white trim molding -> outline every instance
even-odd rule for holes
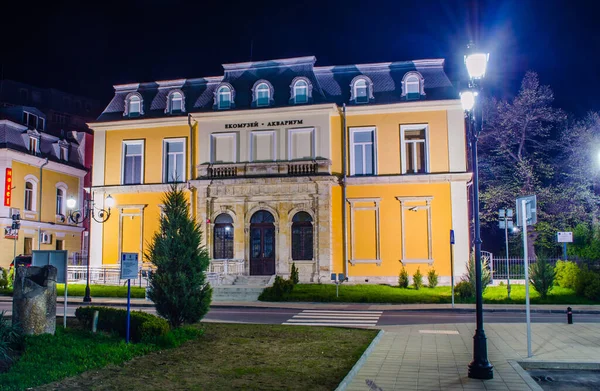
[[[24,216],[28,212],[37,212],[38,210],[37,197],[38,199],[38,186],[39,180],[35,175],[29,174],[24,177],[23,200],[23,208]],[[26,185],[29,181],[32,185],[31,205],[31,209],[29,210],[26,209],[26,201],[27,197],[25,195],[27,190]]]
[[[377,264],[377,266],[381,266],[380,237],[380,206],[381,198],[348,198],[346,200],[350,206],[350,222],[349,226],[350,232],[350,254],[349,261],[352,266],[359,264]],[[376,236],[376,255],[375,259],[355,259],[355,240],[354,230],[355,226],[354,219],[354,215],[355,211],[369,211],[371,210],[375,212]],[[354,206],[359,203],[373,204],[369,206]],[[347,235],[347,231],[343,234]]]
[[[251,162],[278,161],[277,150],[277,130],[258,130],[256,131],[250,131],[249,150],[248,161]],[[266,135],[269,134],[272,136],[272,148],[271,146],[272,159],[267,160],[255,159],[253,153],[255,145],[255,136],[262,135]]]
[[[288,130],[287,139],[288,137],[287,144],[287,159],[291,161],[292,160],[301,160],[305,159],[304,157],[292,159],[292,148],[293,140],[292,135],[295,133],[306,133],[310,132],[311,142],[311,154],[310,159],[316,159],[316,132],[315,127],[304,127],[302,128],[290,128],[286,130]]]
[[[234,146],[233,155],[233,161],[229,162],[221,162],[224,163],[237,163],[238,159],[238,153],[239,149],[238,140],[238,132],[216,132],[210,134],[209,147],[209,160],[211,163],[215,163],[215,160],[217,149],[215,144],[218,138],[222,138],[233,137]]]
[[[429,196],[405,197],[399,196],[395,198],[400,202],[401,234],[402,257],[399,261],[403,264],[416,263],[425,263],[432,265],[434,261],[432,254],[432,221],[431,204],[433,197]],[[405,215],[405,211],[417,211],[419,210],[426,210],[427,214],[427,227],[428,249],[428,255],[427,259],[409,259],[406,255]]]
[[[129,145],[137,145],[137,144],[141,145],[141,167],[140,184],[144,184],[145,158],[145,139],[138,139],[134,140],[123,140],[121,148],[121,172],[120,185],[136,185],[134,184],[124,184],[125,178],[125,168],[126,146]]]
[[[346,180],[348,185],[360,185],[383,184],[427,184],[438,183],[461,182],[469,182],[472,177],[472,173],[445,173],[441,174],[391,175],[387,176],[348,177]]]
[[[163,139],[162,164],[162,175],[163,183],[181,183],[187,181],[187,160],[186,158],[188,154],[187,147],[187,138],[183,137],[181,138],[167,138]],[[168,153],[166,149],[167,144],[174,142],[179,142],[183,143],[183,174],[182,172],[183,178],[181,181],[176,181],[170,182],[165,176],[166,172],[166,166],[168,162],[167,155]]]
[[[402,92],[401,96],[403,97],[407,97],[408,93],[407,88],[407,79],[410,77],[415,77],[419,80],[418,81],[419,98],[425,95],[424,86],[424,79],[421,73],[417,71],[408,71],[404,76],[401,83],[402,83]]]

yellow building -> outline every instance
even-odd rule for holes
[[[301,281],[328,281],[331,273],[345,273],[350,281],[395,283],[403,264],[411,275],[419,268],[424,275],[433,266],[444,283],[449,283],[452,272],[458,277],[464,272],[469,250],[467,184],[472,175],[467,172],[464,117],[458,96],[444,72],[442,59],[316,68],[315,57],[298,58],[223,65],[224,76],[115,86],[115,96],[95,124],[93,183],[96,201],[111,194],[116,202],[115,218],[91,228],[92,265],[118,263],[120,252],[138,252],[143,259],[147,244],[158,227],[162,195],[172,181],[184,183],[194,216],[203,228],[205,243],[211,255],[211,270],[226,274],[289,275],[293,261],[299,268]],[[454,230],[455,246],[450,246],[450,230]],[[451,252],[456,260],[452,271]]]
[[[0,110],[0,170],[3,178],[4,200],[0,209],[0,229],[4,236],[0,241],[0,267],[8,267],[15,255],[32,254],[32,250],[67,250],[70,256],[81,251],[83,227],[70,222],[67,216],[66,202],[68,198],[82,199],[83,179],[87,172],[84,167],[85,134],[71,131],[62,138],[45,133],[46,118],[44,114],[32,107],[16,106]],[[18,230],[13,229],[13,216],[20,216],[20,226]]]

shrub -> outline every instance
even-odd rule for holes
[[[419,267],[413,276],[413,285],[416,290],[419,290],[423,285],[423,276],[420,271],[420,269]]]
[[[571,261],[566,261],[558,260],[554,269],[555,273],[555,281],[557,285],[564,288],[575,289],[577,282],[578,275],[580,271],[579,266],[575,263]]]
[[[206,274],[210,261],[209,253],[202,244],[202,232],[199,224],[191,216],[189,209],[189,203],[183,190],[176,185],[172,185],[170,189],[163,197],[164,213],[160,219],[160,227],[154,235],[148,247],[147,258],[157,267],[150,277],[150,289],[147,296],[155,303],[157,313],[166,319],[172,327],[178,327],[183,324],[195,323],[200,321],[208,311],[212,295],[212,289],[206,280]]]
[[[474,293],[476,289],[476,281],[475,258],[475,253],[473,250],[470,255],[468,264],[467,265],[467,273],[463,276],[463,280],[468,281],[472,286]],[[482,275],[481,281],[482,283],[482,292],[486,290],[484,289],[490,284],[491,280],[491,276],[489,264],[489,258],[482,255],[481,259]]]
[[[581,269],[578,275],[575,291],[578,296],[585,297],[592,300],[596,300],[600,299],[600,274],[588,269],[586,265],[585,267]]]
[[[123,309],[105,307],[89,306],[76,308],[75,316],[85,328],[91,328],[93,320],[93,315],[95,311],[99,311],[98,324],[98,329],[104,331],[117,333],[122,337],[126,337],[126,319],[127,311]],[[164,337],[169,331],[169,325],[167,321],[154,315],[140,311],[132,311],[130,314],[130,339],[134,342],[155,342],[157,338]]]
[[[403,266],[400,272],[398,281],[399,283],[399,287],[402,288],[408,288],[409,282],[408,272],[406,270],[404,266]]]
[[[546,298],[549,292],[552,288],[554,284],[555,274],[553,267],[550,265],[545,257],[538,257],[537,261],[529,267],[529,279],[532,285],[536,291],[540,294],[541,298]]]
[[[23,337],[19,324],[13,325],[11,319],[5,316],[5,310],[0,313],[0,372],[12,362],[14,353],[22,347]]]
[[[9,281],[8,272],[7,270],[0,267],[0,289],[7,289],[9,285]]]
[[[466,280],[464,280],[460,282],[455,286],[455,292],[460,298],[465,299],[472,298],[475,294],[475,290],[471,283]]]
[[[294,285],[299,283],[299,275],[297,267],[296,268],[294,261],[292,264],[290,279]]]
[[[434,268],[433,268],[429,270],[428,275],[428,287],[431,288],[435,288],[438,284],[438,275],[435,270]]]
[[[276,276],[273,285],[270,287],[265,288],[259,297],[259,300],[270,301],[278,301],[285,300],[289,295],[292,291],[294,287],[294,282],[290,279],[285,279],[279,276]]]

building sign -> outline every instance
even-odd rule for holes
[[[4,199],[4,206],[11,206],[12,183],[12,168],[6,168],[5,182]]]
[[[138,253],[122,253],[121,258],[120,279],[137,279],[139,270],[138,261]]]
[[[573,241],[573,233],[571,232],[557,232],[557,242],[560,243],[572,243]]]
[[[4,230],[4,238],[7,239],[18,240],[18,236],[19,230],[17,229],[13,229],[10,227],[5,227]]]
[[[258,121],[243,123],[225,124],[225,129],[249,128],[256,128],[264,126],[271,127],[279,126],[298,125],[302,125],[304,120],[286,120],[284,121],[276,121],[258,122]]]

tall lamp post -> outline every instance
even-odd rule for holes
[[[481,83],[485,75],[489,54],[477,52],[473,44],[468,44],[468,53],[465,57],[465,63],[469,76],[469,89],[461,94],[461,102],[467,115],[468,130],[471,147],[473,178],[473,206],[474,230],[476,285],[476,330],[474,336],[473,360],[468,366],[468,377],[478,379],[493,379],[493,367],[487,359],[487,339],[483,328],[482,286],[481,243],[479,209],[479,186],[477,152],[477,143],[482,124],[482,103],[476,105],[476,98],[481,90]],[[479,112],[475,116],[475,108]]]
[[[104,223],[109,219],[111,214],[110,210],[114,205],[114,200],[109,194],[105,201],[105,205],[108,209],[99,208],[95,206],[93,196],[88,200],[84,200],[83,208],[76,210],[74,210],[76,206],[76,200],[72,197],[67,200],[67,206],[69,210],[68,219],[75,224],[79,224],[90,219],[90,218],[99,223]],[[89,239],[90,235],[88,233],[88,240],[87,273],[85,295],[82,301],[87,303],[91,302],[90,287],[90,252]]]

